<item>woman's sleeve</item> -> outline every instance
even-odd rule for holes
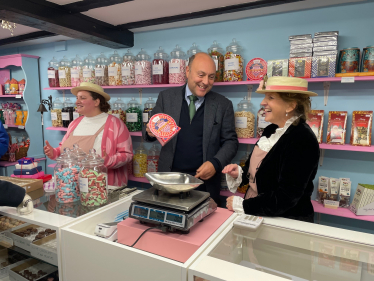
[[[271,192],[260,194],[256,197],[247,199],[243,201],[243,206],[245,213],[254,215],[267,216],[277,216],[285,212],[295,206],[303,195],[311,176],[316,170],[318,166],[319,152],[318,144],[308,139],[297,139],[290,142],[287,145],[282,156],[283,159],[281,164],[278,182],[278,187]]]
[[[113,118],[111,125],[114,133],[108,137],[105,141],[106,141],[106,146],[105,144],[107,156],[104,163],[107,168],[111,169],[115,169],[125,165],[131,161],[133,156],[132,140],[128,130],[124,123],[117,118]],[[112,151],[111,146],[115,144],[116,148],[114,155],[110,155],[110,151]],[[113,138],[109,137],[113,135]]]

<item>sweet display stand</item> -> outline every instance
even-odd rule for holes
[[[234,213],[205,241],[187,261],[183,263],[145,251],[118,243],[112,242],[98,237],[93,234],[95,227],[98,223],[113,221],[117,214],[129,209],[131,202],[118,202],[113,204],[110,208],[103,209],[85,218],[71,224],[63,228],[61,232],[62,238],[62,247],[63,275],[65,280],[141,280],[164,281],[186,281],[188,269],[196,259],[215,239],[230,223],[237,216]],[[147,235],[151,233],[146,233],[142,238],[144,243],[153,243],[152,239],[147,239]]]
[[[14,55],[0,56],[0,69],[3,69],[9,66],[14,66],[19,67],[22,69],[26,83],[23,95],[4,95],[0,96],[4,102],[6,98],[22,98],[27,106],[28,112],[27,120],[24,128],[30,139],[30,146],[27,153],[28,157],[32,157],[41,159],[41,165],[45,165],[45,157],[43,149],[42,129],[40,115],[37,111],[40,103],[40,96],[39,73],[39,67],[38,63],[39,57],[25,54],[16,54]],[[9,162],[4,161],[0,161],[0,173],[4,176],[10,176],[14,169],[14,165],[9,165]],[[22,126],[8,126],[22,129]]]

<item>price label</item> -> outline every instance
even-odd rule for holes
[[[55,75],[55,70],[48,70],[48,78],[56,78]]]
[[[138,117],[137,113],[126,113],[126,122],[136,122],[138,121]]]
[[[176,63],[170,63],[169,66],[169,73],[176,74],[180,73],[180,63],[178,62]]]
[[[88,178],[83,178],[79,177],[79,182],[80,192],[88,192]]]
[[[148,113],[142,113],[143,122],[148,122]]]
[[[73,112],[73,120],[77,119],[78,117],[79,119],[79,113],[77,112]]]
[[[58,120],[57,113],[58,112],[51,112],[51,120],[54,121]]]
[[[243,129],[247,128],[247,117],[235,117],[235,128],[245,128]]]
[[[3,125],[5,129],[8,129],[8,125],[6,124]]]
[[[163,65],[153,65],[152,67],[153,75],[163,75]]]
[[[98,77],[103,77],[104,75],[104,69],[102,68],[95,68],[95,76]]]
[[[143,70],[141,65],[136,65],[135,68],[135,75],[143,75]]]
[[[214,62],[216,67],[216,71],[218,71],[218,60],[216,59],[214,59]]]
[[[129,76],[131,75],[130,68],[129,66],[124,66],[124,68],[123,66],[121,70],[122,72],[122,76]]]
[[[22,98],[22,95],[16,95],[16,98]]]
[[[61,113],[62,117],[62,120],[65,121],[69,121],[70,119],[69,113],[67,112],[63,112]]]
[[[24,129],[25,127],[20,125],[19,127],[18,125],[18,129]]]
[[[355,81],[355,77],[342,77],[341,79],[341,83],[354,83]]]
[[[62,79],[66,79],[66,74],[65,70],[60,70],[58,71],[59,75],[59,78]]]
[[[230,70],[237,70],[239,67],[239,59],[237,58],[233,58],[235,59],[226,59],[225,62],[225,71]]]
[[[92,70],[90,69],[84,69],[83,72],[83,77],[86,78],[91,78],[92,72]]]
[[[72,69],[71,72],[71,78],[75,78],[75,79],[79,78],[79,73],[78,69]]]
[[[117,74],[117,67],[108,67],[108,71],[109,77],[115,77]]]

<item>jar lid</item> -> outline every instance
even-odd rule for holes
[[[53,108],[56,109],[61,109],[63,106],[63,102],[59,100],[58,96],[53,103]]]
[[[192,46],[187,52],[188,57],[190,57],[198,53],[202,52],[198,47],[196,43],[193,43]]]
[[[79,66],[83,65],[83,61],[77,54],[75,58],[73,58],[72,62],[72,66]]]
[[[56,160],[57,164],[66,164],[75,163],[77,162],[77,158],[74,154],[69,148],[65,148],[64,153],[59,156]]]
[[[231,43],[230,43],[226,49],[227,52],[231,52],[236,53],[241,51],[241,47],[240,46],[236,40],[235,38],[234,38]]]
[[[171,57],[174,58],[186,59],[185,58],[186,54],[184,53],[179,45],[176,45],[176,46],[171,53]]]
[[[166,59],[168,58],[168,54],[166,53],[165,53],[164,49],[160,46],[158,50],[154,53],[154,58],[157,59]]]
[[[218,41],[214,41],[212,45],[211,45],[209,49],[208,47],[208,53],[211,54],[213,52],[218,52],[223,55],[224,54],[224,50],[221,48],[217,42]]]
[[[154,98],[150,97],[149,98],[146,102],[144,106],[146,108],[154,108],[156,104],[156,102],[152,99]]]
[[[58,68],[59,67],[59,63],[55,58],[54,56],[53,59],[49,62],[49,66],[51,67]]]
[[[69,59],[65,56],[64,56],[62,60],[60,62],[60,66],[65,66],[70,67],[71,65],[71,63]]]
[[[84,65],[93,65],[95,64],[95,60],[93,56],[90,55],[92,54],[88,54],[88,55],[84,60]]]
[[[114,108],[119,109],[125,110],[126,108],[126,104],[123,102],[121,98],[117,98],[117,99],[113,104]]]
[[[96,64],[101,65],[108,65],[109,60],[108,59],[104,54],[105,53],[101,53],[97,58],[96,60]]]
[[[134,60],[135,58],[136,57],[132,54],[130,49],[126,50],[128,51],[123,57],[124,60]]]
[[[147,150],[146,149],[143,145],[142,142],[136,150],[135,149],[135,154],[147,154]]]
[[[73,148],[74,156],[75,154],[79,162],[83,160],[86,156],[87,154],[80,148],[78,144],[73,144]]]
[[[66,98],[63,104],[65,108],[66,107],[74,107],[74,105],[72,101],[71,102],[70,98]]]
[[[240,101],[238,105],[238,109],[240,108],[246,111],[249,111],[251,109],[252,105],[247,96],[246,95],[243,99],[243,100]]]
[[[114,62],[121,63],[122,61],[122,60],[118,53],[116,52],[118,51],[114,51],[114,52],[110,57],[110,62]]]
[[[140,105],[135,99],[135,97],[132,97],[128,104],[128,108],[135,107],[140,107]]]
[[[85,166],[99,166],[104,165],[104,159],[102,158],[97,154],[96,155],[96,150],[93,148],[91,148],[85,159],[82,160],[82,165]]]
[[[136,58],[138,61],[145,60],[150,60],[150,56],[142,49],[141,50],[136,56]]]

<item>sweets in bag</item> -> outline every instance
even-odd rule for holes
[[[318,143],[322,143],[323,133],[324,112],[324,111],[325,110],[311,110],[310,114],[309,112],[307,123],[310,127],[316,136]]]
[[[151,117],[149,123],[149,127],[151,131],[156,137],[162,146],[163,146],[179,133],[179,132],[181,128],[178,126],[173,118],[166,114],[162,113],[160,114],[156,114]]]
[[[371,146],[372,118],[373,120],[373,111],[353,111],[352,116],[351,136],[350,140],[350,144],[356,146]]]
[[[351,184],[351,181],[345,179],[340,181],[340,192],[339,207],[348,208],[350,203]]]
[[[327,177],[321,176],[319,177],[318,186],[318,201],[323,204],[324,200],[328,198],[328,186],[329,178]]]
[[[339,179],[334,178],[330,178],[329,181],[329,200],[333,201],[337,201],[338,199],[338,195],[339,191],[340,183]]]
[[[329,144],[344,145],[345,143],[346,129],[347,115],[348,115],[347,111],[330,111],[329,114],[327,133],[327,143]]]

